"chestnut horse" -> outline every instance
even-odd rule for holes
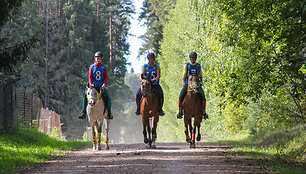
[[[141,85],[141,89],[142,99],[140,105],[140,112],[142,116],[143,129],[144,141],[145,144],[149,144],[149,147],[154,148],[156,148],[155,141],[157,137],[157,131],[156,133],[157,126],[158,120],[159,122],[158,105],[158,99],[157,95],[153,93],[152,88],[153,83],[151,80],[150,76],[149,76],[145,78],[142,77]],[[150,117],[152,120],[152,128],[151,130],[150,123]],[[150,138],[147,138],[147,134],[148,136]]]
[[[200,89],[200,80],[198,74],[194,73],[196,74],[190,74],[189,77],[188,82],[187,93],[184,99],[182,104],[184,115],[185,132],[186,138],[187,143],[190,143],[190,148],[195,148],[195,141],[196,127],[198,130],[197,141],[200,141],[201,138],[200,129],[201,124],[202,120],[203,110],[200,99],[199,95]],[[192,123],[191,118],[193,117],[194,119],[194,125],[192,128]],[[190,131],[191,138],[190,140],[189,133]],[[188,131],[188,125],[189,127],[189,132]]]
[[[92,133],[93,141],[93,150],[101,150],[101,146],[100,144],[101,140],[101,136],[103,121],[104,119],[106,122],[106,134],[105,145],[105,149],[109,149],[108,135],[109,129],[110,121],[111,120],[107,119],[108,111],[105,107],[103,100],[100,93],[97,90],[95,84],[92,85],[94,86],[90,86],[88,82],[87,86],[87,90],[86,93],[88,101],[87,110],[88,120],[90,124]],[[96,134],[95,127],[97,130],[97,137]]]

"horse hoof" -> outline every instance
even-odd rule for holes
[[[156,145],[152,145],[151,147],[152,149],[156,149]]]
[[[106,146],[105,149],[108,150],[109,150],[109,146]]]
[[[195,144],[193,143],[191,143],[190,146],[190,148],[195,148]]]
[[[189,143],[191,142],[190,139],[186,139],[186,142]]]
[[[148,139],[144,139],[144,143],[147,144],[149,143],[149,140]]]
[[[101,147],[98,147],[98,151],[102,150],[101,149]]]
[[[199,134],[196,139],[198,141],[202,140],[201,139],[201,135]]]

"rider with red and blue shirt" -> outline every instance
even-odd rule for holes
[[[99,93],[102,92],[102,98],[106,104],[106,106],[108,110],[108,119],[113,119],[113,117],[111,111],[111,100],[107,88],[106,90],[106,85],[108,80],[108,76],[107,69],[106,65],[102,64],[102,62],[103,54],[99,51],[95,53],[95,58],[94,56],[95,62],[95,63],[89,66],[89,84],[91,85],[95,84],[97,89]],[[86,117],[86,107],[88,103],[86,95],[86,92],[83,99],[83,107],[81,115],[78,117],[81,119],[85,119]]]
[[[179,113],[177,114],[177,118],[180,119],[182,118],[183,114],[182,107],[182,103],[187,93],[187,88],[189,76],[189,75],[191,75],[186,72],[191,72],[191,74],[197,73],[199,75],[200,81],[201,87],[200,85],[200,90],[199,97],[204,110],[203,115],[204,119],[207,119],[208,117],[206,113],[206,98],[202,87],[202,77],[201,66],[200,64],[196,62],[197,57],[197,53],[196,52],[192,52],[189,54],[190,62],[186,63],[184,68],[183,75],[183,87],[180,93],[179,100]]]
[[[160,68],[158,64],[156,63],[155,62],[155,55],[154,53],[150,53],[147,55],[148,63],[149,64],[145,64],[142,69],[142,72],[140,76],[141,78],[142,76],[146,77],[150,75],[152,83],[153,82],[154,82],[152,86],[153,91],[155,91],[158,98],[158,112],[160,116],[163,116],[165,114],[163,110],[162,110],[164,99],[163,91],[160,85],[159,86],[160,72]],[[136,115],[140,115],[140,103],[142,96],[140,90],[141,92],[141,88],[139,88],[137,93],[136,95],[136,99],[137,109],[135,113]]]

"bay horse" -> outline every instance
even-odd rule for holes
[[[108,136],[110,121],[107,117],[108,113],[108,109],[106,109],[104,102],[101,95],[96,88],[96,86],[94,82],[93,85],[89,85],[89,83],[88,82],[86,93],[88,104],[86,109],[87,109],[88,120],[90,124],[93,140],[93,151],[100,150],[101,150],[101,136],[103,121],[104,119],[106,122],[106,128],[105,126],[106,134],[105,145],[105,149],[109,150],[109,145]],[[97,134],[95,130],[95,128],[97,130]]]
[[[153,83],[151,79],[150,75],[145,78],[142,76],[141,86],[141,90],[142,98],[140,105],[140,112],[142,116],[143,129],[144,141],[145,144],[149,144],[149,147],[154,148],[156,148],[155,142],[157,137],[157,131],[156,133],[157,126],[158,120],[159,122],[158,105],[158,99],[157,95],[153,93],[152,87]],[[152,121],[152,129],[150,126],[150,117]],[[148,136],[150,138],[147,138],[147,134]]]
[[[182,104],[184,115],[184,122],[185,128],[186,142],[190,144],[190,148],[195,148],[195,139],[196,129],[198,129],[198,134],[196,140],[199,141],[201,140],[200,128],[202,120],[203,110],[199,95],[200,89],[200,81],[199,77],[197,73],[191,74],[191,72],[189,72],[188,85],[187,89],[187,93],[184,99]],[[194,125],[192,128],[192,118],[194,118]],[[189,134],[190,131],[191,139],[189,135]],[[188,131],[188,126],[189,128],[189,132]]]

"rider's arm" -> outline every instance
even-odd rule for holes
[[[186,82],[187,70],[187,66],[186,63],[183,71],[183,86],[186,87]]]
[[[108,76],[107,67],[105,65],[104,78],[104,84],[107,84],[108,80]]]
[[[141,81],[144,76],[146,71],[145,70],[145,66],[143,66],[141,72],[140,77],[140,79]]]
[[[157,75],[155,79],[153,80],[158,81],[160,78],[160,71],[161,73],[160,67],[161,66],[157,65]]]
[[[200,67],[199,77],[200,83],[202,87],[203,82],[202,84],[202,71]]]
[[[92,85],[93,81],[93,72],[91,66],[89,68],[89,84]]]

